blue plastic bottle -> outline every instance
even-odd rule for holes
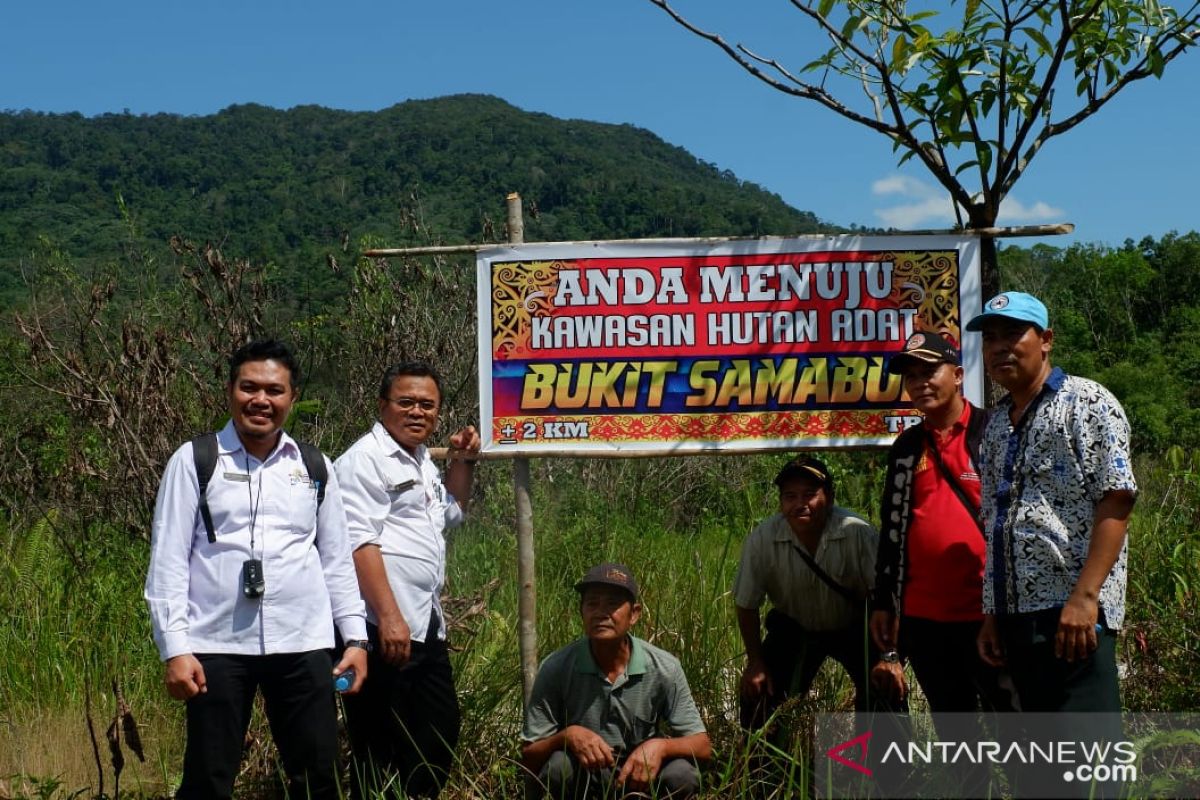
[[[335,690],[339,693],[344,693],[350,689],[354,684],[356,675],[355,669],[351,666],[335,677],[333,682]]]

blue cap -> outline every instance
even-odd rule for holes
[[[969,321],[965,330],[978,332],[990,318],[1005,318],[1030,323],[1042,330],[1049,328],[1048,312],[1044,304],[1034,296],[1023,292],[1010,291],[1002,293],[994,297],[985,304],[984,311]]]

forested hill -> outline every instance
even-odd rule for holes
[[[659,236],[788,234],[816,231],[817,217],[788,207],[779,197],[700,160],[647,131],[630,126],[567,120],[526,112],[490,96],[462,95],[400,104],[379,112],[349,112],[309,106],[282,111],[255,105],[234,106],[209,117],[106,115],[93,118],[26,112],[0,114],[0,263],[6,283],[0,290],[11,297],[17,265],[44,235],[75,259],[114,259],[129,242],[130,227],[122,221],[121,200],[145,243],[163,245],[171,235],[221,243],[226,253],[304,270],[324,265],[325,254],[370,233],[387,242],[461,242],[503,238],[503,196],[518,190],[526,200],[528,239],[541,241]]]

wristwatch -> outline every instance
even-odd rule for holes
[[[882,662],[890,664],[899,663],[900,659],[898,652],[895,650],[890,650],[881,654],[880,659]]]
[[[348,640],[344,642],[344,648],[356,647],[362,649],[368,653],[372,652],[373,648],[369,640],[363,639],[356,639],[352,640]]]

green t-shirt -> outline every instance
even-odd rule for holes
[[[572,725],[580,725],[598,733],[620,759],[647,739],[660,735],[660,728],[665,727],[667,734],[676,738],[706,731],[694,702],[680,663],[676,657],[632,635],[632,653],[626,671],[611,683],[596,665],[584,636],[548,656],[539,669],[525,716],[521,741],[532,742],[546,738]]]

